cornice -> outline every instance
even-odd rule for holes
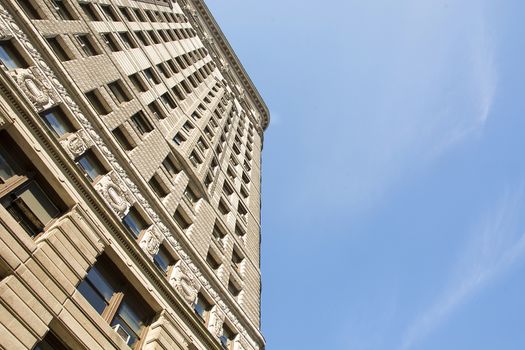
[[[261,125],[263,129],[267,128],[270,122],[270,113],[262,97],[256,88],[224,34],[215,20],[209,9],[203,0],[186,0],[190,1],[195,9],[207,25],[215,41],[219,46],[225,55],[231,68],[233,69],[244,86],[245,90],[248,94],[261,116]]]

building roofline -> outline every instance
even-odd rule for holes
[[[229,62],[228,62],[242,82],[246,91],[257,108],[262,117],[261,124],[262,128],[266,129],[270,122],[270,114],[268,108],[259,92],[253,83],[245,69],[214,18],[209,9],[203,0],[191,0],[196,9],[210,29],[214,39],[220,46]]]

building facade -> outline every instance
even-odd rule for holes
[[[260,193],[262,136],[269,122],[268,109],[202,0],[4,0],[0,1],[0,299],[0,349],[218,349],[251,350],[264,349],[265,343],[260,330]]]

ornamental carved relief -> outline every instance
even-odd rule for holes
[[[192,275],[186,266],[180,263],[175,267],[170,283],[179,293],[183,298],[190,306],[194,304],[198,294],[198,283],[193,279]]]
[[[222,329],[224,321],[225,315],[216,307],[214,307],[211,312],[210,317],[208,328],[208,329],[211,333],[217,337],[220,337],[222,334]]]
[[[92,140],[90,139],[85,130],[80,130],[75,133],[71,134],[64,139],[60,140],[61,145],[66,151],[70,157],[70,158],[74,159],[81,155],[89,149],[93,144]]]
[[[35,67],[31,67],[30,69],[17,69],[14,73],[16,82],[25,95],[30,100],[37,111],[50,107],[55,103],[55,99],[58,101],[57,97],[53,98],[55,94],[53,89],[49,85],[42,73]]]
[[[160,235],[156,228],[152,225],[144,234],[142,239],[139,243],[139,246],[149,255],[151,259],[158,253],[161,241]]]
[[[97,191],[104,199],[110,208],[114,211],[116,215],[122,218],[127,214],[130,208],[132,203],[129,199],[129,195],[125,186],[119,185],[117,181],[114,180],[115,176],[112,177],[110,173],[99,180],[95,186],[95,188]]]

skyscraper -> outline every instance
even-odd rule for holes
[[[264,349],[260,327],[260,162],[264,130],[270,121],[267,107],[202,0],[5,0],[0,3],[0,317],[0,349]]]

